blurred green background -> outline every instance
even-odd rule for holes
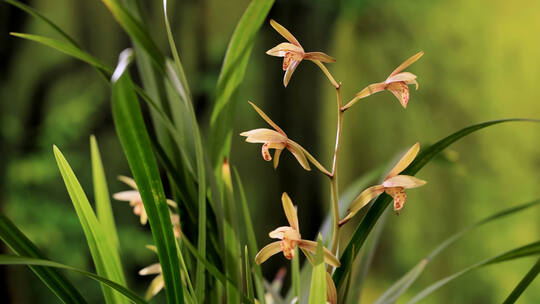
[[[292,31],[307,51],[323,51],[338,59],[328,67],[343,85],[344,102],[369,83],[381,81],[403,60],[423,49],[425,56],[408,70],[419,76],[420,89],[413,92],[406,112],[388,91],[363,100],[346,113],[340,171],[341,191],[369,170],[393,161],[397,154],[418,141],[425,146],[465,126],[485,120],[513,117],[539,118],[540,48],[539,1],[405,1],[277,1],[269,15]],[[0,4],[0,59],[0,207],[52,260],[93,270],[83,234],[54,162],[51,145],[59,145],[92,198],[88,135],[97,135],[112,194],[126,188],[114,178],[119,174],[130,175],[114,130],[109,104],[109,88],[90,67],[42,46],[8,36],[9,31],[54,35],[47,27],[5,3]],[[463,140],[417,175],[429,182],[427,186],[408,192],[408,201],[400,216],[389,216],[361,302],[370,303],[451,233],[496,211],[540,197],[540,125],[515,123],[488,128]],[[315,65],[305,61],[296,71],[287,89],[282,87],[281,61],[263,53],[283,40],[266,22],[257,38],[244,83],[240,88],[235,130],[239,132],[265,125],[246,102],[254,101],[293,138],[330,167],[335,131],[334,91]],[[314,238],[323,219],[329,212],[329,191],[327,181],[320,173],[303,171],[290,154],[284,155],[277,171],[261,159],[259,145],[248,145],[238,136],[233,138],[232,164],[238,167],[245,183],[260,247],[269,241],[267,232],[284,223],[279,197],[286,190],[297,204],[303,237]],[[229,38],[249,0],[170,1],[170,15],[201,122],[205,127],[213,104],[215,85]],[[434,261],[403,298],[407,299],[430,283],[482,259],[539,239],[540,233],[539,209],[534,209],[475,231]],[[86,49],[113,66],[120,51],[131,44],[100,1],[36,0],[24,2],[44,13],[75,38]],[[464,277],[427,298],[425,303],[494,303],[502,301],[532,264],[531,258],[488,267]],[[152,243],[148,227],[141,227],[125,201],[113,205],[121,238],[122,256],[130,286],[142,292],[151,279],[138,277],[137,270],[158,260],[144,245]],[[21,267],[1,267],[0,272],[1,297],[12,303],[51,303],[57,300],[30,271]],[[159,1],[143,1],[154,38],[167,51],[166,38]],[[101,301],[96,283],[68,273],[92,303]],[[520,299],[521,303],[540,303],[540,280],[536,280]],[[262,267],[268,279],[282,266],[289,266],[283,257],[274,257]]]

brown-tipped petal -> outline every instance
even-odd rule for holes
[[[253,103],[253,102],[249,101],[248,102],[265,121],[277,131],[282,134],[286,136],[285,132],[275,123],[258,107]]]
[[[149,275],[158,274],[162,272],[161,266],[159,263],[155,263],[140,270],[138,274],[142,276]]]
[[[385,178],[385,180],[386,180],[397,175],[404,170],[410,165],[417,155],[420,149],[420,145],[418,141],[404,154],[398,162],[391,170]]]
[[[247,137],[245,142],[254,143],[261,143],[272,142],[276,143],[283,142],[283,143],[287,141],[287,137],[284,135],[274,130],[264,128],[256,129],[240,133],[241,136]]]
[[[302,53],[304,52],[302,48],[290,43],[281,43],[276,46],[270,49],[265,53],[272,56],[280,57],[284,57],[288,52]]]
[[[403,82],[392,82],[394,83],[390,83],[387,87],[387,91],[388,90],[394,94],[394,95],[399,101],[403,108],[406,108],[409,100],[409,90],[407,85]]]
[[[286,192],[283,192],[281,199],[283,208],[288,221],[291,228],[297,231],[299,231],[299,226],[297,214],[296,210],[292,202],[292,201]]]
[[[383,82],[379,83],[375,83],[368,86],[358,93],[355,96],[356,99],[359,99],[367,97],[375,93],[385,90],[387,86],[387,84]]]
[[[288,62],[288,66],[284,75],[283,81],[284,87],[287,87],[293,73],[297,67],[301,60],[292,60],[289,64]]]
[[[123,191],[113,194],[113,198],[116,200],[123,201],[140,201],[141,199],[139,192],[135,190],[130,190],[126,191]]]
[[[339,267],[341,265],[339,261],[327,248],[323,247],[324,259],[326,263],[335,267]],[[297,243],[298,247],[302,248],[312,253],[315,253],[317,248],[317,242],[305,240],[301,240]]]
[[[264,143],[262,146],[262,156],[265,161],[270,161],[272,158],[269,151],[268,145],[269,145],[268,143]]]
[[[336,62],[336,59],[322,52],[309,52],[304,54],[304,59],[311,60],[317,60],[322,62],[331,63]]]
[[[277,169],[279,162],[280,155],[282,151],[282,149],[276,149],[275,151],[273,163],[274,169]]]
[[[297,39],[284,27],[274,20],[272,18],[270,21],[271,26],[281,35],[288,41],[293,44],[297,46],[301,47],[301,46]]]
[[[145,295],[145,299],[148,300],[150,299],[158,293],[165,287],[164,283],[164,279],[162,275],[159,275],[154,278],[150,284]]]
[[[405,189],[409,189],[418,187],[422,186],[426,184],[426,181],[417,178],[412,176],[404,175],[398,175],[388,179],[383,182],[383,186],[387,188],[398,187],[404,188]]]
[[[327,302],[331,304],[337,304],[337,291],[333,280],[329,272],[326,272],[326,292]]]
[[[295,157],[300,164],[305,170],[310,171],[311,169],[305,155],[297,143],[294,142],[290,140],[288,142],[287,148]]]
[[[391,73],[390,76],[392,76],[399,73],[406,68],[415,62],[420,58],[423,56],[424,52],[422,51],[414,55],[406,60]]]
[[[118,180],[119,180],[126,184],[132,188],[136,190],[138,190],[135,180],[129,177],[120,175],[119,177],[118,175]]]
[[[255,258],[256,265],[260,265],[270,257],[280,252],[281,252],[281,241],[277,241],[267,245],[259,251]]]
[[[270,238],[279,239],[283,239],[285,232],[294,229],[289,226],[282,226],[280,227],[279,227],[269,233]]]
[[[406,195],[404,189],[399,187],[395,187],[393,188],[389,188],[385,189],[385,192],[389,195],[393,197],[394,201],[394,210],[398,212],[402,209],[406,201]]]

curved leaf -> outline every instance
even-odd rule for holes
[[[525,276],[519,283],[511,293],[505,300],[502,304],[510,304],[515,302],[520,296],[523,292],[532,282],[540,272],[540,259],[537,260],[537,261],[530,270]]]

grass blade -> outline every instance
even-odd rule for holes
[[[428,256],[423,259],[406,274],[395,283],[379,297],[375,303],[378,304],[389,303],[393,303],[413,284],[423,271],[424,269],[434,258],[451,245],[460,239],[474,229],[498,219],[501,219],[505,217],[538,205],[540,204],[540,199],[539,199],[513,207],[503,210],[481,220],[452,235],[435,248]]]
[[[292,271],[292,288],[293,296],[297,298],[297,303],[302,303],[301,301],[300,286],[300,270],[299,261],[298,248],[294,248],[294,254],[291,266]]]
[[[56,268],[64,269],[80,273],[105,285],[115,290],[120,295],[122,295],[122,302],[128,302],[127,299],[131,300],[131,302],[139,304],[146,304],[147,302],[125,287],[106,278],[87,271],[47,260],[29,257],[6,255],[0,255],[0,265],[28,265],[29,267],[38,266],[45,269]],[[71,303],[70,301],[65,303]]]
[[[211,162],[216,171],[220,169],[221,162],[224,158],[229,156],[230,146],[232,134],[232,121],[233,111],[236,103],[232,97],[243,80],[245,72],[254,42],[256,35],[274,2],[274,0],[253,0],[249,5],[238,23],[232,36],[228,47],[218,80],[216,96],[216,100],[211,117],[210,127],[211,153]]]
[[[250,254],[249,256],[248,251],[247,244],[244,248],[245,270],[245,271],[246,293],[248,298],[252,301],[254,302],[254,293],[253,288],[252,275],[250,263]]]
[[[537,260],[537,261],[525,276],[519,283],[512,291],[510,295],[506,298],[503,304],[508,304],[515,303],[515,302],[521,295],[524,291],[532,282],[540,272],[540,259]]]
[[[93,180],[95,201],[98,220],[101,224],[106,235],[110,239],[110,243],[114,245],[119,253],[119,242],[110,199],[106,178],[102,163],[97,140],[93,134],[90,138],[91,151]]]
[[[491,258],[484,260],[466,268],[456,273],[438,281],[429,286],[420,292],[412,299],[406,303],[411,304],[416,303],[453,280],[458,278],[476,269],[484,266],[498,263],[512,260],[524,257],[540,254],[540,241],[538,241],[512,250]]]
[[[319,235],[316,253],[315,256],[312,275],[309,299],[309,304],[326,304],[326,274],[323,251],[322,236]]]
[[[159,260],[162,267],[165,285],[165,289],[169,303],[183,303],[183,291],[179,259],[177,253],[175,239],[173,233],[171,219],[157,165],[152,151],[150,139],[144,123],[139,103],[131,80],[128,74],[124,73],[112,86],[112,103],[114,123],[122,146],[142,198],[149,220],[154,241],[158,251]]]
[[[111,244],[96,216],[81,186],[69,164],[59,149],[53,145],[54,154],[63,179],[81,225],[84,233],[98,274],[122,285],[126,285],[119,256],[115,246]],[[123,296],[115,292],[106,285],[102,285],[103,294],[107,303],[124,303],[125,300]]]
[[[54,269],[33,265],[29,265],[29,267],[43,282],[62,302],[67,303],[87,303],[78,291],[61,273]],[[42,259],[46,259],[45,255],[14,225],[7,217],[0,213],[0,237],[5,244],[18,255],[27,256],[31,258]]]
[[[383,193],[375,201],[372,205],[364,218],[353,234],[350,241],[344,250],[340,260],[342,265],[334,273],[333,278],[339,291],[348,271],[350,271],[354,259],[362,247],[365,240],[388,205],[391,201],[391,197]],[[446,137],[429,147],[422,150],[413,163],[406,169],[401,174],[414,176],[417,172],[435,156],[453,143],[464,137],[481,129],[501,123],[512,122],[540,122],[540,120],[528,119],[518,119],[506,119],[489,121],[473,125],[462,129]]]

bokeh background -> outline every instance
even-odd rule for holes
[[[540,1],[439,1],[423,0],[367,1],[277,0],[269,16],[292,30],[306,50],[324,51],[338,59],[328,67],[343,85],[344,102],[369,83],[381,81],[403,60],[423,49],[425,56],[408,70],[419,76],[420,90],[411,93],[411,100],[405,112],[389,92],[378,93],[346,112],[340,174],[341,191],[371,169],[386,165],[417,140],[425,146],[465,126],[485,120],[513,117],[539,118],[540,48]],[[0,207],[52,260],[93,270],[84,236],[62,182],[52,154],[52,144],[60,146],[91,198],[89,134],[97,135],[112,194],[125,188],[115,177],[129,172],[112,124],[108,87],[90,67],[45,47],[8,36],[9,31],[37,33],[56,37],[46,26],[3,2],[0,7]],[[540,197],[540,125],[515,123],[485,129],[453,145],[450,151],[427,166],[417,176],[430,182],[427,186],[408,192],[408,202],[400,216],[389,216],[364,289],[362,303],[370,303],[451,233],[496,211]],[[282,85],[281,61],[263,53],[283,39],[266,23],[259,33],[244,82],[235,98],[240,99],[235,122],[237,132],[265,125],[246,102],[252,99],[292,137],[330,167],[335,131],[334,91],[317,67],[308,61],[300,65],[286,90]],[[248,145],[237,135],[233,140],[232,163],[237,166],[245,183],[260,246],[268,241],[267,232],[284,223],[279,197],[286,190],[298,206],[303,237],[314,238],[322,221],[329,213],[329,184],[319,173],[303,171],[290,154],[284,155],[277,171],[261,159],[259,145]],[[195,100],[198,117],[205,127],[213,104],[215,85],[226,47],[236,23],[249,1],[245,0],[170,1],[170,16]],[[402,299],[407,299],[430,283],[482,259],[539,239],[540,235],[540,210],[534,209],[477,230],[435,260]],[[131,44],[100,1],[36,0],[26,2],[56,22],[86,49],[113,66],[120,51]],[[484,268],[468,275],[430,296],[425,303],[494,303],[502,301],[532,264],[531,258]],[[144,245],[152,242],[148,227],[141,227],[126,202],[113,203],[121,240],[122,256],[130,286],[142,292],[151,279],[138,277],[137,270],[158,260]],[[12,303],[52,303],[57,300],[28,269],[21,267],[0,267],[0,289],[2,298]],[[166,38],[159,1],[143,1],[154,38],[167,51]],[[93,304],[101,301],[96,283],[67,272]],[[540,303],[540,280],[536,280],[521,298],[521,303]],[[287,261],[276,256],[262,267],[268,279]]]

